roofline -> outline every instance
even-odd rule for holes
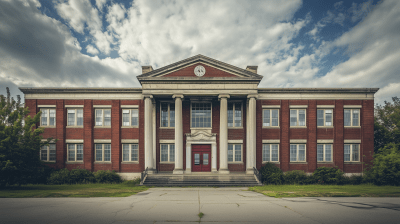
[[[380,88],[258,88],[258,93],[371,93],[375,94],[379,89]]]
[[[90,87],[86,87],[82,88],[82,87],[73,88],[69,87],[65,88],[57,88],[37,87],[19,87],[20,91],[24,93],[24,94],[41,93],[100,93],[98,92],[105,93],[122,93],[120,92],[127,93],[142,93],[142,88],[108,88]]]

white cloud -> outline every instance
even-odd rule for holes
[[[108,0],[96,0],[96,5],[100,11],[102,10],[104,6],[107,1]]]
[[[98,55],[99,53],[99,52],[96,48],[89,44],[89,45],[86,46],[86,48],[87,52],[93,55]]]

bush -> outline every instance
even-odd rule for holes
[[[110,170],[104,171],[106,170],[101,170],[94,173],[95,178],[98,183],[121,183],[122,181],[121,177],[114,171],[108,171]]]
[[[364,182],[364,180],[363,176],[359,175],[353,175],[349,177],[348,176],[346,184],[359,185]]]
[[[311,181],[308,180],[310,179],[304,171],[300,170],[292,170],[294,171],[289,171],[285,173],[283,179],[284,177],[284,183],[287,184],[307,184]]]
[[[339,169],[331,167],[318,167],[314,172],[312,176],[313,180],[316,184],[343,184],[346,182],[346,178],[344,177],[344,173]]]
[[[400,155],[399,144],[391,143],[378,150],[378,152],[374,156],[373,165],[371,169],[367,173],[367,178],[377,185],[393,185],[400,186]]]
[[[61,185],[62,184],[70,184],[70,172],[68,169],[64,168],[64,169],[59,170],[52,173],[48,179],[47,182],[49,184]]]
[[[283,174],[282,170],[278,168],[275,164],[271,163],[267,163],[262,167],[261,167],[260,171],[262,178],[262,182],[265,184],[282,184],[283,180]]]
[[[58,171],[53,172],[48,179],[47,183],[50,184],[59,184],[57,185],[64,184],[75,184],[90,183],[94,183],[97,181],[96,180],[92,172],[89,171],[84,169],[74,169],[70,171],[65,168]]]

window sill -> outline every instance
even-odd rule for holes
[[[139,164],[139,162],[137,161],[122,161],[121,164]]]
[[[228,129],[243,129],[243,127],[228,127]]]
[[[344,128],[361,128],[361,126],[344,126]]]
[[[111,161],[95,161],[94,164],[111,164]]]
[[[359,161],[345,161],[344,164],[363,164]]]
[[[57,162],[55,161],[45,161],[41,160],[43,163],[48,164],[54,164]]]
[[[84,164],[84,162],[82,161],[69,161],[64,164]]]
[[[121,128],[138,128],[138,126],[121,126]]]
[[[290,126],[290,128],[299,129],[303,128],[306,129],[307,129],[307,126]]]
[[[56,128],[56,126],[39,126],[39,128]]]
[[[317,164],[335,164],[331,161],[317,161]]]
[[[317,126],[317,128],[334,128],[334,126]]]
[[[270,129],[280,129],[280,126],[264,126],[261,128]]]
[[[94,128],[111,128],[111,126],[94,126]]]
[[[160,162],[160,164],[175,164],[175,162]]]
[[[228,162],[228,164],[243,164],[243,162],[241,161],[239,162]]]
[[[191,127],[191,129],[195,129],[206,130],[212,130],[212,127]]]
[[[83,128],[83,126],[66,126],[66,128]]]
[[[175,127],[158,127],[161,129],[175,129]]]
[[[308,162],[295,162],[293,161],[288,164],[308,164]]]
[[[276,164],[280,164],[280,162],[274,161],[263,161],[262,164],[271,163]]]

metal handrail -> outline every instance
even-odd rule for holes
[[[261,178],[261,174],[254,166],[253,168],[254,174],[256,178],[259,183],[262,183]]]
[[[140,185],[144,185],[143,184],[147,176],[148,172],[148,167],[146,167],[146,168],[141,174],[141,178]]]

